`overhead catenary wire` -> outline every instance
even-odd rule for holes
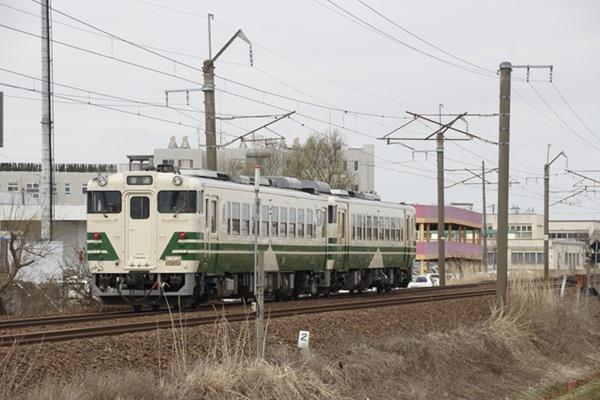
[[[534,92],[551,112],[556,117],[560,120],[566,130],[572,133],[585,143],[590,146],[599,151],[600,151],[600,147],[586,139],[586,138],[570,126],[554,109],[549,103],[535,87],[531,84],[529,85]]]
[[[492,73],[483,72],[469,68],[442,58],[411,45],[388,33],[380,29],[339,5],[331,0],[324,0],[326,1],[344,13],[354,19],[352,21],[356,23],[360,26],[378,34],[379,35],[399,44],[414,51],[437,61],[474,74],[487,77],[487,78],[496,77],[496,73],[490,74]],[[319,5],[324,6],[320,1],[315,0]]]
[[[495,75],[496,71],[473,63],[463,58],[457,56],[439,47],[407,29],[381,12],[376,9],[372,6],[362,0],[356,0],[361,4],[376,14],[396,27],[420,41],[441,52],[448,56],[452,57],[456,60],[481,70]]]
[[[71,101],[75,103],[85,104],[114,111],[145,118],[155,120],[180,126],[190,128],[197,129],[198,126],[189,125],[184,123],[149,115],[138,112],[134,112],[111,107],[89,101],[81,100],[72,98],[67,95],[53,93],[54,97],[62,99]],[[41,93],[41,91],[36,89],[24,87],[7,83],[0,82],[0,86],[3,86],[26,91],[37,93]]]

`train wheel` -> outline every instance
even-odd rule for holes
[[[142,305],[138,304],[134,304],[133,306],[132,304],[133,311],[138,312],[140,312],[142,309]]]
[[[157,311],[160,309],[160,304],[152,304],[152,310]]]

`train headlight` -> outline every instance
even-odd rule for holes
[[[107,183],[107,177],[102,175],[97,177],[97,183],[101,186],[105,186]]]
[[[174,185],[179,186],[182,184],[183,180],[183,178],[179,175],[175,175],[172,181]]]

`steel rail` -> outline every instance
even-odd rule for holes
[[[230,322],[249,321],[253,319],[254,315],[248,312],[238,313],[217,313],[215,315],[128,323],[46,331],[21,333],[0,336],[0,346],[5,346],[60,341],[139,332],[160,329],[189,327],[212,324],[224,319]],[[391,297],[377,299],[308,306],[271,310],[268,313],[269,318],[279,318],[298,315],[313,314],[337,311],[344,311],[420,303],[495,295],[495,288],[479,288],[474,290],[456,291],[449,293],[440,293],[418,294],[413,296]]]
[[[106,320],[130,318],[143,317],[168,314],[169,310],[165,309],[160,310],[146,311],[117,311],[94,313],[88,313],[65,315],[57,315],[17,319],[0,320],[0,330],[39,326],[101,321]],[[437,287],[415,288],[398,290],[394,290],[392,294],[401,296],[413,293],[442,291],[452,289],[457,289],[472,288],[489,285],[493,283],[479,283],[475,284],[471,284],[453,285],[445,287]],[[204,304],[195,308],[186,308],[181,310],[186,313],[205,310],[209,310],[215,307],[226,307],[243,306],[242,302],[225,303]],[[349,294],[335,294],[332,298],[344,298],[350,296]],[[368,292],[361,295],[366,296],[375,295],[375,293]],[[180,310],[170,310],[172,313],[179,313]]]

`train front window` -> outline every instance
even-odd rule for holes
[[[131,219],[145,219],[149,218],[149,206],[150,202],[148,197],[142,196],[136,196],[130,198],[130,215]]]
[[[87,213],[101,213],[105,214],[112,213],[121,213],[121,193],[118,191],[87,191]]]
[[[197,206],[196,197],[197,193],[194,191],[160,191],[158,194],[158,209],[159,213],[172,213],[176,214],[185,213],[195,213]]]

